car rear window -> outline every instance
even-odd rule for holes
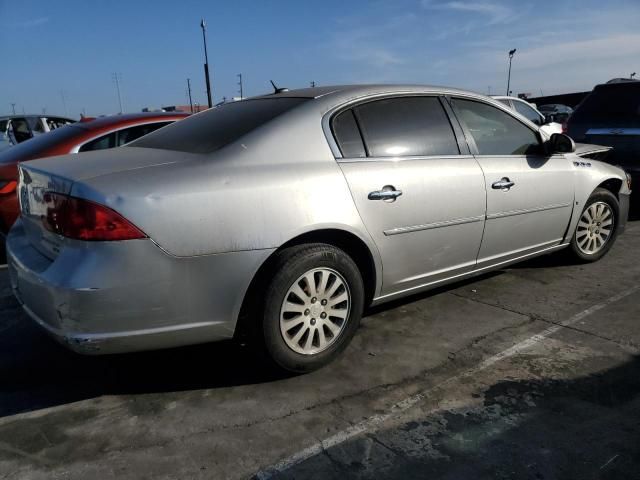
[[[135,147],[174,150],[192,153],[209,153],[217,150],[233,142],[253,130],[308,100],[304,98],[268,98],[262,99],[244,100],[223,105],[193,116],[145,136],[138,140],[131,143],[125,147]]]
[[[640,121],[640,82],[620,84],[602,85],[595,88],[593,92],[589,95],[584,100],[574,112],[572,117],[572,121],[609,121],[619,123],[619,121],[632,121],[636,123]]]

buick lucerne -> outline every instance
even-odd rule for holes
[[[117,149],[48,158],[20,164],[19,188],[21,216],[8,235],[8,262],[13,291],[33,320],[66,346],[81,353],[98,354],[165,348],[248,335],[282,368],[297,372],[310,371],[331,361],[345,348],[357,330],[364,306],[379,304],[562,248],[581,262],[596,261],[606,253],[625,226],[631,185],[623,169],[576,156],[573,140],[559,133],[550,137],[509,107],[482,95],[438,86],[332,86],[286,91],[231,103],[192,116]]]

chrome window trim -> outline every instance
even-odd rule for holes
[[[395,162],[393,163],[408,161],[425,161],[447,159],[474,159],[474,156],[469,154],[462,155],[443,155],[421,156],[407,156],[385,157],[357,157],[337,158],[336,161],[341,164],[367,162]]]
[[[91,142],[104,136],[130,128],[152,124],[169,122],[173,123],[179,119],[172,119],[174,120],[152,121],[146,121],[148,122],[134,124],[119,128],[115,128],[94,136],[87,140],[82,143],[76,145],[68,152],[71,154],[79,153],[79,149],[85,145]],[[120,146],[127,145],[125,144]]]

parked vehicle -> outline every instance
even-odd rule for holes
[[[522,115],[537,126],[539,126],[541,131],[542,131],[550,137],[554,133],[562,133],[562,124],[557,122],[552,118],[548,118],[542,113],[536,109],[533,105],[526,101],[516,97],[504,96],[491,96],[495,99]]]
[[[640,182],[640,82],[634,81],[621,81],[598,85],[594,89],[575,110],[567,122],[567,132],[575,141],[599,144],[614,147],[605,160],[609,163],[621,166],[624,170],[630,173],[634,182]]]
[[[76,122],[73,120],[65,117],[49,116],[23,115],[15,115],[11,116],[0,116],[0,151],[4,150],[11,146],[21,143],[34,137],[51,131],[62,126]]]
[[[184,113],[173,113],[169,114],[159,113],[139,113],[104,117],[87,122],[81,121],[28,142],[16,146],[7,151],[0,153],[0,236],[5,236],[19,214],[18,200],[15,192],[18,179],[18,164],[23,161],[51,156],[112,148],[123,145],[160,128],[189,115]],[[0,238],[0,244],[4,243]]]
[[[538,106],[538,110],[546,117],[547,121],[551,121],[557,123],[564,124],[573,112],[572,108],[568,106],[560,104],[547,104],[539,107]]]
[[[558,133],[548,140],[534,124],[489,97],[459,90],[416,86],[341,86],[296,90],[230,103],[183,120],[116,150],[45,159],[20,164],[20,198],[22,215],[8,236],[9,273],[15,294],[29,315],[44,329],[76,352],[99,354],[171,347],[245,336],[262,346],[279,367],[298,372],[313,370],[334,359],[353,338],[365,305],[375,305],[563,248],[585,263],[603,257],[626,224],[629,191],[623,170],[597,161],[582,162],[570,137]]]

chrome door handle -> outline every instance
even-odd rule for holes
[[[389,200],[394,201],[397,197],[401,196],[403,192],[401,190],[397,190],[392,186],[388,185],[377,191],[373,191],[368,194],[368,200]]]
[[[511,187],[515,185],[515,182],[511,181],[508,177],[504,177],[499,181],[497,181],[492,184],[492,188],[495,189],[500,189],[503,191],[508,191]]]

